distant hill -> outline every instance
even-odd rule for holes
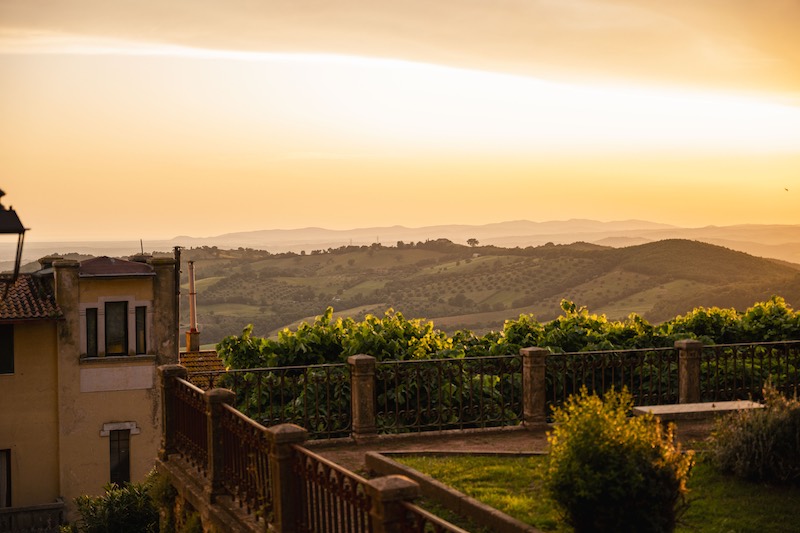
[[[465,245],[468,239],[477,239],[481,244],[512,248],[517,247],[540,246],[548,243],[563,244],[586,242],[615,247],[630,246],[667,239],[688,239],[715,244],[761,257],[769,257],[800,264],[800,225],[755,225],[711,226],[700,228],[685,228],[637,220],[605,222],[581,219],[563,221],[534,222],[522,220],[480,225],[446,225],[411,228],[400,226],[359,228],[346,230],[333,230],[321,228],[275,229],[232,233],[206,237],[182,236],[166,240],[148,240],[143,243],[145,250],[168,252],[175,246],[190,247],[215,246],[222,249],[251,248],[267,250],[273,253],[324,250],[350,245],[360,246],[380,243],[386,246],[394,246],[397,242],[414,243],[443,238]],[[140,241],[54,242],[36,242],[34,232],[30,232],[23,253],[27,262],[54,252],[72,252],[84,254],[117,256],[133,254],[140,250]],[[0,270],[7,269],[14,254],[14,244],[0,242]]]
[[[217,342],[224,335],[239,333],[244,325],[253,322],[257,334],[267,335],[296,322],[322,313],[329,304],[340,314],[361,318],[365,313],[380,314],[391,307],[408,317],[426,317],[447,331],[466,328],[481,332],[501,329],[504,320],[533,312],[541,321],[557,317],[563,297],[616,320],[636,312],[655,324],[700,306],[734,307],[742,310],[777,293],[791,303],[800,302],[800,272],[796,266],[757,257],[718,246],[689,240],[667,240],[616,249],[588,243],[517,248],[458,245],[444,238],[412,245],[390,246],[350,246],[302,255],[293,253],[273,254],[251,249],[223,250],[211,247],[185,250],[182,257],[196,261],[198,310],[203,342]]]

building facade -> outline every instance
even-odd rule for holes
[[[0,490],[0,505],[6,512],[63,500],[68,519],[74,519],[74,498],[82,494],[99,495],[108,482],[141,481],[153,466],[160,446],[161,410],[156,367],[178,362],[178,266],[173,258],[151,258],[143,256],[131,261],[102,257],[81,262],[44,258],[40,272],[21,276],[0,303]]]

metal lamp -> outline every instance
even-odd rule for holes
[[[7,209],[0,203],[0,234],[17,234],[18,238],[13,275],[11,279],[7,284],[3,296],[4,299],[10,288],[15,282],[19,274],[21,264],[24,236],[26,229],[22,224],[16,212],[10,207]],[[0,198],[6,194],[0,190]]]

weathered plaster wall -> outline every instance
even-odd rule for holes
[[[0,376],[0,449],[11,449],[12,505],[16,507],[54,502],[60,494],[59,487],[57,395],[56,353],[56,321],[38,321],[14,324],[15,373]]]
[[[61,473],[60,480],[61,492],[67,503],[68,518],[75,519],[74,498],[82,494],[99,495],[110,478],[110,437],[101,435],[105,424],[126,423],[135,428],[130,437],[131,481],[141,481],[154,466],[160,445],[161,429],[160,394],[156,377],[156,366],[159,360],[177,360],[177,342],[163,338],[166,331],[176,338],[173,325],[166,329],[165,324],[175,317],[171,300],[166,300],[165,293],[174,290],[172,269],[174,260],[157,269],[157,277],[147,276],[135,278],[79,278],[77,266],[67,261],[56,262],[56,296],[65,318],[59,329],[60,344],[58,376],[60,393],[59,418]],[[81,307],[115,295],[126,296],[153,302],[152,328],[147,356],[81,358]],[[158,279],[162,273],[169,278],[165,283]],[[174,346],[174,355],[162,351]]]

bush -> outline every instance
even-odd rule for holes
[[[154,480],[154,472],[143,483],[126,483],[121,487],[114,483],[106,485],[104,495],[96,497],[86,495],[80,496],[74,499],[81,517],[77,523],[77,530],[81,533],[142,533],[157,532],[159,528],[159,513],[149,493]]]
[[[784,483],[800,483],[800,401],[783,397],[778,391],[768,384],[764,389],[765,409],[742,410],[718,421],[712,436],[711,447],[713,462],[718,469],[748,480]]]
[[[680,447],[674,443],[672,426],[665,428],[652,415],[628,418],[633,401],[628,391],[606,393],[604,400],[589,394],[584,386],[579,394],[571,397],[563,407],[554,410],[555,430],[549,435],[550,453],[546,486],[552,498],[565,514],[565,519],[578,533],[590,531],[639,532],[668,532],[674,529],[677,519],[685,509],[686,482],[693,463],[692,452],[681,453]]]

